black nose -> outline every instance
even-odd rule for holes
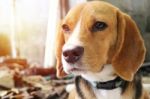
[[[63,52],[64,59],[69,63],[74,63],[78,61],[81,57],[83,55],[84,49],[85,48],[79,46],[74,48],[73,49],[65,50]]]

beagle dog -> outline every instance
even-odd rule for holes
[[[110,4],[103,1],[93,1],[80,4],[71,9],[63,20],[58,27],[56,42],[56,48],[55,53],[56,51],[57,67],[57,77],[64,76],[67,74],[72,74],[76,75],[75,83],[75,87],[70,94],[71,99],[150,99],[147,94],[144,90],[142,86],[141,79],[137,73],[138,70],[142,64],[144,60],[146,50],[144,44],[144,42],[140,34],[139,30],[134,22],[131,17],[124,13],[114,6]]]

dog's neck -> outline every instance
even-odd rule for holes
[[[109,65],[105,65],[102,71],[98,72],[99,73],[88,72],[81,75],[81,76],[89,82],[94,86],[95,86],[95,82],[105,82],[109,81],[114,80],[117,76],[115,73],[113,68],[112,65],[108,64]]]
[[[112,90],[98,89],[96,87],[96,83],[94,82],[108,82],[113,80],[118,77],[117,76],[117,74],[116,76],[113,68],[112,65],[105,65],[103,69],[103,70],[98,73],[93,73],[89,72],[85,74],[80,75],[89,82],[93,86],[92,88],[94,93],[97,98],[95,99],[100,99],[98,98],[103,99],[120,99],[121,95],[121,90],[120,88],[110,89]],[[115,94],[115,98],[114,96]]]

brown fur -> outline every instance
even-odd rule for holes
[[[82,79],[82,77],[78,77],[76,79],[75,81],[77,82],[75,82],[76,86],[76,93],[78,93],[77,96],[74,97],[79,97],[80,98],[81,97],[79,93],[80,91],[82,96],[83,95],[82,99],[96,99],[95,95],[90,85],[86,80]],[[77,79],[78,78],[78,81]],[[78,86],[78,87],[77,88],[77,86]],[[78,90],[78,88],[79,88],[79,89]]]
[[[144,61],[145,53],[145,48],[143,40],[140,35],[140,33],[134,21],[127,15],[123,14],[120,12],[118,12],[118,30],[118,40],[119,44],[117,46],[117,51],[112,61],[112,65],[113,65],[116,71],[116,73],[126,80],[131,81],[133,80],[134,75],[137,71],[143,62]]]
[[[73,31],[76,25],[79,20],[81,21],[80,34],[78,38],[83,44],[84,50],[84,54],[82,60],[82,64],[89,64],[82,67],[80,67],[89,71],[94,72],[98,72],[102,70],[104,64],[112,64],[115,70],[116,75],[120,76],[123,79],[128,81],[132,81],[134,77],[135,74],[143,62],[144,61],[145,53],[145,48],[143,40],[137,27],[134,21],[126,14],[121,11],[117,8],[107,3],[100,1],[92,1],[94,2],[86,3],[78,5],[71,9],[65,18],[58,27],[56,46],[57,72],[57,76],[60,77],[65,75],[61,61],[62,47],[72,34]],[[107,29],[94,33],[91,31],[91,27],[97,20],[100,21],[107,23],[108,27]],[[68,25],[70,29],[69,33],[65,33],[62,29],[61,26],[65,24],[66,24]],[[134,91],[131,90],[131,92],[127,91],[127,96],[123,96],[126,97],[131,95]],[[86,86],[85,89],[86,91]],[[125,98],[128,99],[130,98]]]
[[[56,41],[56,46],[55,51],[57,62],[56,66],[57,72],[57,77],[61,77],[66,75],[66,74],[63,70],[62,61],[61,63],[61,58],[62,48],[65,42],[63,32],[61,30],[61,21],[60,23],[57,27]]]

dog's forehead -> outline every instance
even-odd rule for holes
[[[117,8],[112,5],[108,3],[104,2],[100,1],[102,2],[98,1],[93,1],[95,2],[90,2],[86,4],[86,5],[83,9],[81,13],[83,17],[83,15],[89,16],[87,15],[91,16],[89,15],[94,16],[102,15],[105,16],[106,14],[106,17],[112,16],[116,14],[116,12]]]
[[[95,17],[99,17],[99,16],[104,18],[108,18],[111,19],[113,17],[114,18],[116,14],[116,10],[119,9],[115,7],[108,3],[101,1],[93,1],[91,2],[80,4],[71,9],[67,15],[64,20],[64,23],[70,23],[68,24],[75,23],[82,17],[83,17],[87,19],[89,18],[87,17],[91,18]]]
[[[74,7],[70,9],[70,10],[67,14],[63,21],[63,23],[67,23],[71,24],[72,23],[76,23],[76,22],[79,18],[80,15],[83,8],[86,4],[87,3],[84,3],[77,5]]]

